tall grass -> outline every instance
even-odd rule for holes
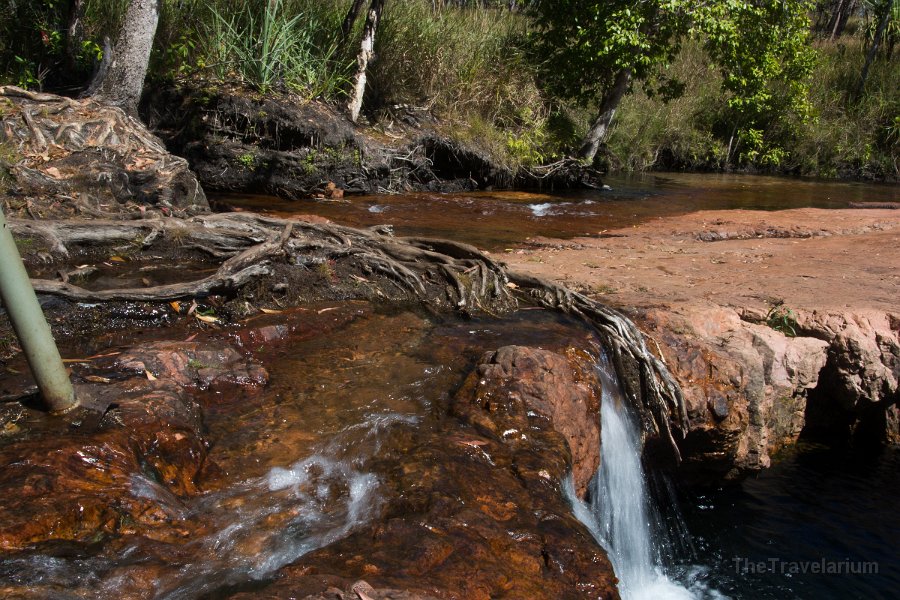
[[[472,7],[464,9],[448,6],[435,10],[430,0],[408,0],[388,4],[377,42],[377,61],[372,65],[370,106],[387,110],[396,105],[407,104],[428,109],[440,117],[447,129],[463,142],[477,143],[499,160],[511,166],[539,162],[556,151],[557,144],[551,133],[550,121],[554,108],[537,85],[535,70],[527,58],[527,21],[523,14],[497,8]]]

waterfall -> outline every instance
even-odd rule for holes
[[[670,579],[665,573],[661,548],[670,547],[663,540],[665,534],[653,515],[641,462],[641,440],[638,428],[627,411],[618,380],[608,360],[604,356],[597,367],[603,387],[601,409],[601,465],[590,485],[588,504],[575,497],[574,486],[569,483],[567,488],[576,516],[588,526],[595,538],[606,550],[619,580],[619,591],[623,600],[656,599],[668,600],[691,599],[707,596],[708,590],[689,589]]]

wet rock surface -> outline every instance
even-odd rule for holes
[[[0,539],[7,554],[0,563],[0,595],[25,598],[56,597],[88,598],[107,593],[130,599],[165,597],[173,592],[188,597],[287,598],[617,598],[614,575],[605,554],[573,514],[560,488],[572,465],[570,444],[584,451],[585,441],[597,437],[597,385],[588,356],[590,335],[538,310],[518,323],[477,326],[484,338],[473,347],[471,324],[434,326],[411,312],[374,313],[368,304],[350,303],[265,313],[224,330],[194,322],[188,341],[149,341],[74,364],[78,378],[91,382],[81,389],[86,407],[59,421],[8,401],[1,406],[7,424],[0,436],[0,489],[25,491],[0,507]],[[484,354],[484,344],[500,335],[539,340],[551,350],[512,344]],[[247,352],[271,365],[270,376]]]
[[[4,211],[9,216],[40,219],[77,217],[86,218],[139,218],[149,213],[180,216],[207,212],[209,208],[204,192],[185,160],[168,153],[162,142],[137,121],[125,115],[121,110],[88,100],[81,101],[48,94],[37,94],[9,86],[0,88],[0,146],[4,150],[0,162],[0,186]]]
[[[465,423],[462,427],[451,419],[425,435],[410,431],[395,431],[387,446],[390,450],[378,458],[376,470],[388,486],[381,517],[375,523],[338,542],[311,553],[283,569],[269,586],[236,596],[240,598],[353,598],[353,582],[363,579],[384,598],[618,598],[611,564],[582,524],[574,518],[559,486],[572,466],[568,440],[599,439],[596,394],[580,357],[512,345],[486,354],[455,396],[451,410]]]
[[[466,382],[453,407],[454,412],[476,426],[482,433],[511,446],[530,445],[531,432],[547,427],[563,436],[568,452],[558,455],[571,464],[576,490],[582,497],[599,464],[600,450],[599,402],[601,386],[590,357],[570,347],[566,356],[546,350],[517,346],[508,346],[483,355],[476,370]]]
[[[183,363],[185,353],[172,344],[148,344],[149,348],[125,356],[127,365],[152,355],[158,375],[148,376],[144,370],[136,377],[122,377],[123,372],[98,366],[98,371],[112,376],[90,375],[92,382],[79,385],[75,389],[81,405],[60,418],[32,410],[17,409],[16,404],[3,404],[4,434],[0,440],[0,485],[6,499],[0,506],[0,547],[7,551],[22,550],[31,545],[63,541],[96,542],[110,535],[136,535],[167,541],[186,539],[196,527],[185,521],[182,500],[199,492],[197,484],[207,453],[201,407],[189,389],[204,377]],[[232,358],[227,367],[236,373],[252,373],[253,377],[229,377],[227,383],[245,385],[264,385],[267,372],[226,346],[207,342],[207,353]]]

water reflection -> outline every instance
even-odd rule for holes
[[[893,185],[839,182],[746,175],[665,173],[628,176],[610,176],[606,182],[613,188],[607,191],[593,190],[570,193],[547,193],[492,191],[457,194],[422,193],[388,196],[350,196],[343,202],[306,200],[287,201],[265,196],[221,195],[212,199],[222,205],[286,216],[293,214],[315,214],[345,225],[364,227],[387,223],[394,225],[396,234],[449,238],[470,243],[487,250],[499,250],[522,243],[528,237],[542,236],[562,238],[598,235],[607,230],[633,226],[650,219],[702,210],[735,209],[774,210],[793,208],[845,208],[855,202],[900,202],[900,187]]]

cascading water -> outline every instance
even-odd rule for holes
[[[606,549],[619,581],[620,596],[625,600],[654,599],[673,600],[703,598],[724,598],[721,594],[692,585],[690,589],[670,579],[665,571],[661,549],[671,547],[665,541],[663,528],[657,524],[651,506],[641,462],[641,443],[639,430],[627,411],[618,380],[606,357],[599,361],[597,368],[603,387],[601,410],[601,465],[590,486],[589,504],[576,497],[573,484],[567,484],[567,491],[577,517],[587,525],[598,542]]]

